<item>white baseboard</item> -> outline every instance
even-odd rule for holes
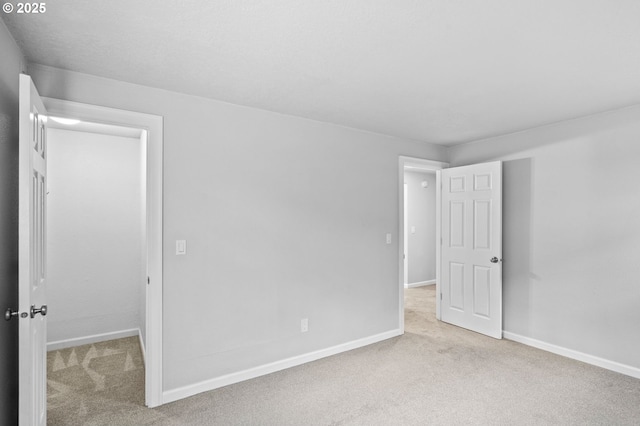
[[[640,368],[638,368],[613,361],[601,358],[570,349],[555,345],[531,338],[519,335],[514,333],[503,331],[503,337],[507,339],[550,352],[559,355],[623,374],[640,379]]]
[[[413,283],[405,284],[405,288],[411,288],[425,286],[437,284],[435,279],[432,280],[417,282]]]
[[[47,351],[64,349],[66,348],[99,342],[116,339],[135,336],[139,336],[141,330],[137,329],[128,329],[119,331],[106,333],[87,336],[63,340],[51,342],[47,342]]]
[[[396,329],[383,333],[316,351],[282,360],[215,378],[179,388],[166,391],[163,392],[163,404],[173,402],[184,398],[232,384],[251,379],[320,359],[365,346],[398,336],[403,334],[400,329]]]

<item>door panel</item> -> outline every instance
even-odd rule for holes
[[[465,232],[464,222],[465,214],[465,206],[464,202],[456,201],[452,201],[450,204],[450,224],[449,222],[450,247],[464,248]]]
[[[19,173],[19,304],[21,313],[19,323],[19,425],[42,426],[46,425],[46,280],[46,196],[47,190],[46,167],[46,111],[29,76],[20,74]]]
[[[464,269],[465,265],[460,263],[450,262],[450,286],[449,284],[450,292],[450,308],[462,311],[464,310]]]
[[[474,200],[474,243],[473,245],[474,249],[485,249],[489,250],[491,247],[491,201],[483,200]]]
[[[491,269],[481,266],[474,265],[473,286],[473,310],[474,314],[488,318],[490,317],[490,293]]]
[[[497,338],[502,338],[502,249],[501,234],[502,230],[501,203],[501,161],[482,164],[446,169],[441,172],[442,189],[441,196],[442,219],[441,274],[441,320],[456,325]],[[497,258],[497,263],[492,263],[491,258]]]

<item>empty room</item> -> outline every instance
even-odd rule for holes
[[[25,3],[6,0],[0,13],[0,304],[0,425],[151,425],[594,424],[637,425],[640,420],[640,169],[640,3],[626,0],[492,1],[275,1],[72,1]]]

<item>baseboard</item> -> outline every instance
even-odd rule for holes
[[[51,342],[47,342],[47,351],[64,349],[66,348],[99,342],[116,339],[135,336],[139,336],[141,330],[137,329],[131,329],[118,331],[75,338]]]
[[[640,368],[634,367],[580,352],[534,339],[509,332],[503,331],[503,337],[507,339],[550,352],[562,356],[623,374],[640,379]]]
[[[405,288],[411,288],[425,286],[437,284],[435,279],[432,280],[417,282],[413,283],[405,284]]]
[[[349,342],[324,349],[293,357],[219,377],[179,388],[166,391],[163,392],[163,404],[172,402],[204,392],[243,381],[251,379],[327,357],[375,343],[401,335],[402,333],[400,329],[396,329],[383,333]]]

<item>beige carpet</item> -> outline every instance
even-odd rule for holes
[[[144,404],[144,369],[138,337],[131,337],[81,346],[61,350],[49,351],[47,359],[47,406],[48,425],[66,425],[111,424],[109,423],[100,423],[100,419],[115,409],[125,414],[132,408],[142,408]]]
[[[95,357],[87,366],[105,376],[105,390],[100,390],[99,380],[86,380],[85,390],[76,391],[75,401],[62,403],[55,393],[49,396],[52,424],[117,425],[448,425],[640,425],[640,380],[571,360],[509,341],[490,338],[435,321],[435,290],[433,286],[410,289],[406,292],[406,332],[403,336],[283,371],[195,396],[154,409],[141,406],[143,387],[141,379],[126,379],[126,359],[111,363],[119,380],[112,380],[108,372],[92,364],[100,359]],[[141,371],[136,367],[128,372],[134,376]],[[106,389],[118,389],[117,396]],[[63,379],[50,377],[55,381],[65,383]]]

